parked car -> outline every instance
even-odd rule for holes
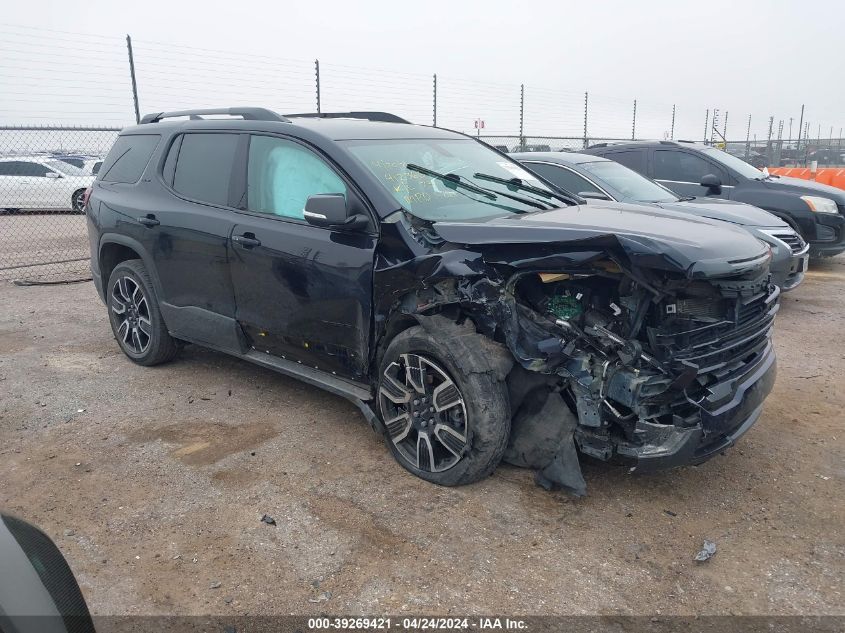
[[[0,513],[0,612],[0,629],[5,633],[51,632],[60,633],[94,633],[94,626],[89,611],[78,584],[64,556],[48,536],[30,523],[16,517]]]
[[[550,145],[546,144],[526,144],[522,145],[517,145],[512,148],[511,152],[515,153],[518,152],[548,152],[552,151]]]
[[[60,209],[82,212],[85,191],[94,182],[94,176],[86,174],[77,168],[62,161],[42,156],[15,156],[13,157],[0,157],[0,209],[13,210],[27,209],[48,210]]]
[[[619,163],[597,156],[578,153],[525,153],[512,156],[532,171],[562,190],[575,193],[585,198],[653,205],[661,208],[729,222],[742,226],[757,238],[769,244],[774,255],[770,267],[773,282],[783,290],[790,290],[801,284],[807,268],[809,245],[786,223],[772,214],[747,204],[713,198],[679,197],[670,190]]]
[[[52,156],[61,161],[69,164],[81,170],[86,174],[91,175],[96,175],[102,164],[102,157],[98,157],[82,155],[68,155],[56,154]]]
[[[845,164],[845,152],[840,148],[819,148],[808,153],[807,158],[808,163],[811,161],[816,161],[819,166],[837,166]]]
[[[731,155],[742,160],[756,168],[761,169],[768,166],[768,161],[765,154],[751,149],[746,151],[744,147],[737,147],[733,146],[726,149],[725,151]]]
[[[280,115],[257,107],[155,113],[121,132],[96,179],[86,207],[93,277],[120,348],[135,364],[154,365],[174,359],[183,342],[197,343],[308,382],[353,401],[384,439],[397,461],[415,475],[443,486],[469,483],[490,474],[501,460],[537,470],[538,484],[585,492],[577,451],[603,460],[622,459],[641,471],[702,462],[734,444],[756,421],[775,378],[775,355],[770,339],[780,291],[769,282],[770,248],[745,230],[720,221],[655,208],[609,202],[583,207],[584,199],[558,193],[514,161],[473,138],[446,130],[385,120],[384,113]]]
[[[792,226],[810,245],[810,258],[832,256],[845,251],[845,190],[806,180],[768,175],[745,162],[717,149],[692,142],[672,141],[649,141],[612,145],[592,145],[585,153],[606,157],[620,163],[664,185],[682,197],[687,196],[725,198],[750,204],[766,210],[780,217]]]

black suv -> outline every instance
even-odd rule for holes
[[[800,179],[768,175],[737,157],[715,148],[696,143],[683,141],[646,141],[617,144],[603,143],[592,146],[583,153],[598,155],[616,161],[662,184],[681,196],[718,197],[751,204],[779,216],[791,225],[810,245],[810,256],[815,258],[836,255],[845,251],[845,191],[831,186]]]
[[[672,211],[609,202],[582,207],[583,200],[557,191],[504,155],[470,137],[441,129],[411,125],[383,112],[284,116],[256,108],[157,113],[123,131],[103,164],[86,205],[93,276],[120,347],[136,364],[153,365],[172,359],[185,341],[209,347],[321,386],[356,403],[402,465],[424,479],[448,486],[470,482],[490,474],[501,460],[537,469],[539,483],[584,492],[577,451],[605,460],[617,457],[644,469],[701,462],[729,446],[756,421],[776,375],[771,333],[779,292],[769,281],[769,248],[740,227]]]

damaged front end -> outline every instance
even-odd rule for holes
[[[537,482],[547,488],[563,487],[577,494],[586,493],[577,452],[605,461],[620,459],[632,464],[632,470],[643,471],[700,463],[733,444],[759,417],[763,402],[775,380],[775,357],[770,339],[780,291],[769,281],[768,252],[711,266],[673,260],[638,242],[636,251],[617,237],[604,234],[561,256],[561,245],[483,246],[467,250],[444,241],[437,245],[437,253],[413,262],[417,273],[425,269],[421,286],[404,296],[392,307],[422,320],[435,313],[472,321],[477,331],[506,348],[515,361],[507,379],[513,426],[504,461],[537,470]]]

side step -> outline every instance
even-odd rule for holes
[[[251,350],[240,357],[259,365],[277,371],[318,387],[345,398],[355,401],[370,401],[372,397],[369,388],[365,385],[336,377],[308,366],[253,350]]]

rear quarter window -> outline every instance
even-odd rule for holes
[[[141,177],[161,137],[156,134],[145,134],[143,135],[123,135],[118,138],[99,169],[98,180],[105,182],[128,183],[136,183]]]

